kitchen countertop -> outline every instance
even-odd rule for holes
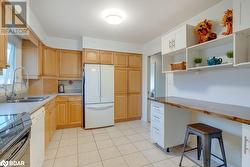
[[[156,98],[147,98],[150,100],[162,103],[179,108],[184,109],[195,112],[200,112],[205,114],[223,118],[237,122],[241,123],[248,124],[250,125],[250,107],[239,106],[235,105],[225,104],[212,102],[197,100],[185,98],[175,97],[160,97]]]
[[[44,106],[44,105],[58,96],[81,96],[81,93],[61,93],[63,94],[59,94],[43,95],[44,96],[49,96],[49,98],[45,99],[45,100],[37,102],[15,103],[0,103],[0,116],[3,115],[17,114],[25,112],[28,113],[32,114],[34,112]]]

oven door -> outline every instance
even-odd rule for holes
[[[2,156],[0,161],[5,160],[3,161],[7,161],[9,165],[7,166],[14,166],[12,165],[9,164],[13,163],[17,163],[20,165],[15,165],[15,166],[30,167],[30,131],[28,132],[17,140],[10,148],[6,153]]]

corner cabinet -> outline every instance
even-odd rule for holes
[[[249,167],[250,161],[250,125],[247,125],[243,124],[242,127],[242,167]]]
[[[0,35],[0,69],[6,68],[7,66],[7,50],[8,40],[8,36],[6,35]]]
[[[234,32],[240,31],[245,29],[250,28],[250,11],[249,9],[250,5],[250,1],[248,0],[235,0],[233,1],[234,19]]]

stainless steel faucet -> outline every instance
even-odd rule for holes
[[[15,101],[17,97],[17,93],[15,92],[16,82],[17,84],[16,79],[16,74],[18,70],[23,70],[24,72],[24,67],[17,67],[14,71],[12,86],[11,90],[11,94],[8,96],[7,94],[6,98],[7,96],[7,101]],[[26,80],[27,80],[25,84],[25,87],[28,88],[28,81],[29,77],[28,79],[29,76],[27,72],[26,73]]]

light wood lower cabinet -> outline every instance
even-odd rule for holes
[[[82,127],[83,123],[83,118],[82,101],[82,97],[80,96],[61,96],[57,97],[57,116],[56,114],[57,120],[57,129],[67,128],[76,127]]]
[[[127,116],[128,120],[139,119],[141,118],[141,94],[129,94],[128,97],[128,112]]]
[[[125,121],[127,118],[127,94],[116,94],[115,97],[115,121],[117,122],[121,121]]]
[[[45,105],[45,148],[47,148],[49,143],[51,140],[56,130],[56,105],[55,100],[56,99],[52,100]]]

